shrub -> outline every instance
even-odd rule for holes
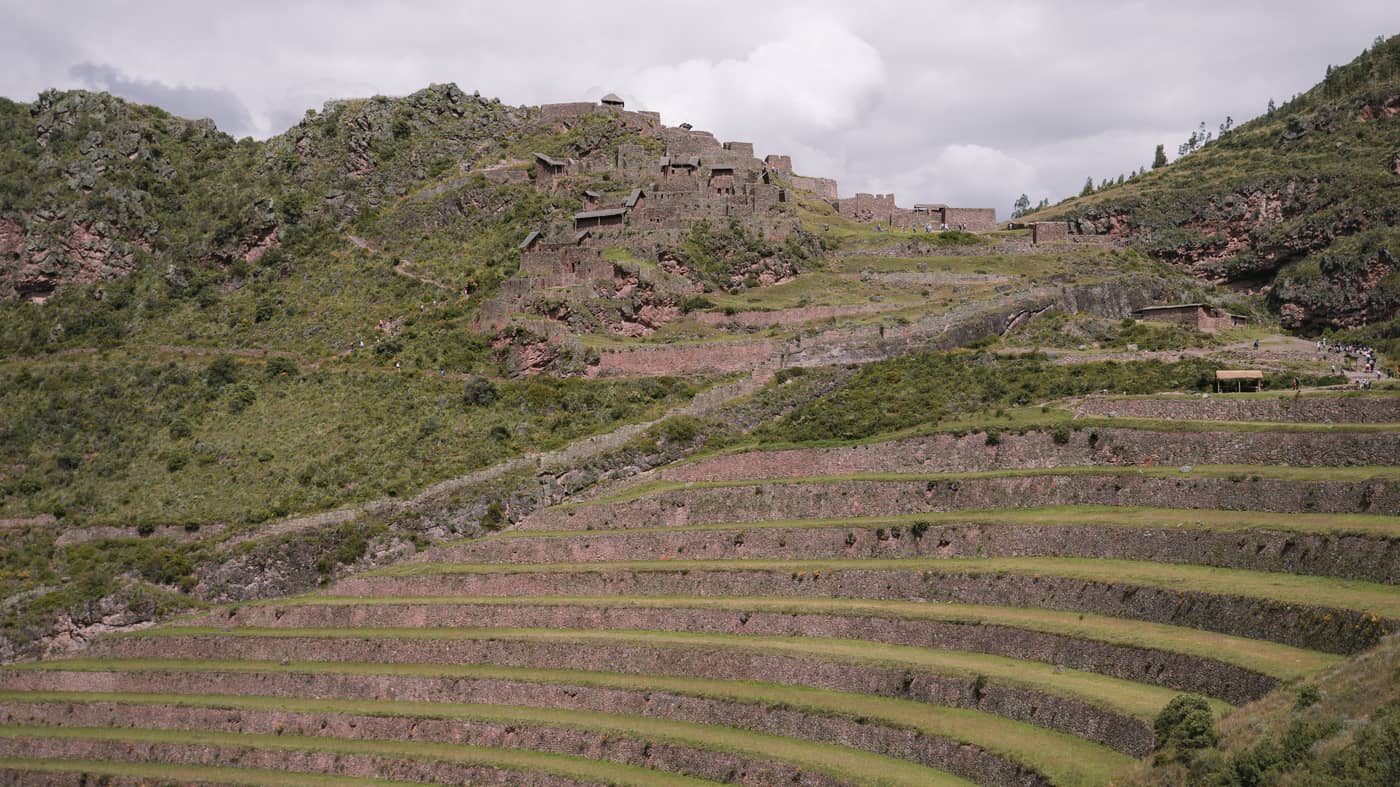
[[[499,391],[491,381],[481,376],[473,376],[464,383],[463,400],[467,406],[478,407],[489,406],[497,401],[499,397]]]
[[[989,430],[986,432],[985,443],[988,446],[996,446],[1000,444],[1001,440],[998,430]]]
[[[1070,439],[1070,427],[1066,424],[1061,424],[1055,428],[1052,434],[1052,439],[1055,444],[1062,445],[1068,444]]]
[[[491,501],[481,519],[481,526],[488,530],[497,530],[501,528],[506,520],[502,506],[499,501]]]
[[[702,295],[692,295],[682,298],[680,304],[680,309],[683,314],[688,314],[694,311],[699,311],[711,309],[715,307],[715,303]]]
[[[237,364],[232,356],[223,355],[214,359],[206,368],[205,379],[209,387],[220,388],[237,380]]]
[[[181,417],[177,417],[170,422],[168,429],[170,436],[175,439],[189,438],[192,434],[192,426],[188,420]]]
[[[229,391],[227,405],[230,412],[236,414],[243,412],[256,401],[257,395],[255,389],[245,383],[238,383]]]
[[[268,359],[266,363],[266,374],[269,379],[276,379],[283,376],[290,377],[296,377],[299,373],[299,369],[292,359],[280,356],[276,356]]]
[[[649,430],[655,438],[674,444],[688,444],[692,442],[701,434],[702,422],[698,419],[688,416],[674,416],[664,420]]]
[[[1300,687],[1295,707],[1298,709],[1304,709],[1318,703],[1321,699],[1321,693],[1319,689],[1315,684],[1307,683]]]
[[[1182,694],[1174,698],[1163,708],[1154,721],[1157,749],[1170,747],[1176,750],[1179,758],[1189,757],[1191,752],[1213,746],[1218,738],[1213,714],[1206,698],[1195,694]]]

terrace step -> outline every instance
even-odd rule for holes
[[[384,742],[284,735],[194,731],[11,725],[0,725],[0,758],[69,759],[223,767],[239,763],[260,770],[278,770],[313,776],[319,774],[431,784],[518,784],[523,772],[528,772],[532,784],[557,785],[598,784],[667,785],[674,787],[696,787],[717,782],[607,762],[525,751],[409,741]]]
[[[1400,519],[1375,517],[1395,525],[1387,536],[1300,533],[1281,529],[1231,529],[1220,531],[1198,526],[1104,525],[1065,521],[1042,524],[942,521],[905,517],[846,519],[828,526],[798,522],[715,525],[646,529],[571,531],[516,531],[435,549],[423,558],[434,562],[505,563],[597,562],[621,560],[637,555],[701,559],[771,559],[1019,557],[1032,556],[1103,558],[1192,564],[1251,570],[1338,577],[1382,583],[1400,583]]]
[[[1400,467],[1312,468],[1193,466],[1185,473],[1179,468],[1080,468],[907,476],[861,476],[680,484],[641,484],[616,497],[586,503],[539,509],[516,525],[517,530],[599,530],[781,520],[894,516],[932,512],[1056,506],[1125,506],[1291,513],[1295,512],[1400,515]]]
[[[653,474],[657,479],[676,482],[727,481],[877,473],[928,473],[982,471],[1019,468],[1054,468],[1091,465],[1136,466],[1197,464],[1207,457],[1212,464],[1317,466],[1392,465],[1400,463],[1400,423],[1394,431],[1296,431],[1279,424],[1276,431],[1252,431],[1270,427],[1266,424],[1250,424],[1251,429],[1208,429],[1209,423],[1190,424],[1192,431],[1182,431],[1179,423],[1173,431],[1101,425],[1104,419],[1095,419],[1090,427],[1078,422],[1062,444],[1050,428],[1018,434],[1001,434],[996,445],[989,445],[985,434],[943,434],[844,446],[750,451],[712,456],[661,468]]]
[[[174,624],[302,628],[367,626],[575,628],[851,638],[900,645],[971,651],[1029,660],[1209,695],[1237,705],[1253,701],[1282,681],[1308,674],[1338,661],[1339,657],[1268,642],[1146,622],[1041,609],[843,599],[652,597],[603,596],[585,597],[435,597],[373,599],[317,596],[234,608],[196,616]]]
[[[193,730],[215,733],[249,733],[388,742],[403,740],[522,750],[603,760],[711,780],[755,784],[831,785],[860,783],[861,768],[923,780],[930,778],[922,768],[848,747],[818,744],[711,725],[559,709],[442,703],[304,699],[291,697],[61,692],[35,693],[9,692],[0,694],[0,718],[11,724],[46,724],[81,727]]]
[[[817,686],[834,690],[916,700],[942,706],[977,709],[1095,741],[1138,757],[1153,749],[1152,718],[1178,693],[1161,687],[1056,667],[1038,662],[953,650],[935,650],[852,639],[747,636],[640,631],[593,631],[577,629],[228,629],[184,629],[107,640],[95,655],[124,659],[167,657],[208,660],[233,651],[252,660],[314,662],[334,653],[335,659],[369,663],[484,664],[541,669],[583,669],[634,674],[683,676]]]
[[[1162,419],[1186,419],[1330,423],[1400,423],[1400,396],[1383,393],[1368,394],[1346,393],[1299,396],[1267,394],[1263,395],[1225,395],[1205,397],[1174,396],[1170,397],[1092,397],[1080,401],[1075,408],[1078,414],[1138,417]]]
[[[381,664],[287,662],[99,659],[50,662],[0,672],[0,686],[10,691],[217,694],[429,702],[466,702],[591,710],[719,725],[857,748],[949,772],[978,782],[1013,784],[1104,783],[1111,773],[1133,759],[1096,743],[989,714],[902,700],[813,688],[724,680],[477,665]]]
[[[685,560],[536,564],[407,564],[346,579],[336,586],[338,594],[375,597],[436,596],[660,595],[665,596],[784,596],[937,601],[1057,609],[1180,625],[1329,652],[1350,653],[1369,647],[1387,633],[1400,629],[1400,597],[1391,586],[1348,580],[1171,564],[1072,558],[949,559],[787,561],[771,560]]]
[[[280,770],[183,765],[171,763],[123,762],[109,759],[89,760],[72,758],[46,759],[35,757],[0,757],[0,784],[34,787],[84,787],[96,776],[108,787],[147,787],[152,781],[165,782],[176,780],[187,787],[222,787],[226,785],[239,785],[243,787],[412,787],[415,783],[376,778],[364,778],[288,772]]]

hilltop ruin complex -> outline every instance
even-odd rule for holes
[[[677,299],[702,291],[702,285],[666,257],[700,221],[735,225],[757,237],[780,243],[802,227],[791,204],[800,191],[830,205],[841,217],[903,229],[963,229],[982,232],[996,227],[995,210],[920,204],[911,209],[897,207],[892,194],[838,198],[836,180],[795,174],[789,154],[770,154],[759,160],[751,142],[723,141],[686,123],[673,127],[663,125],[659,113],[627,110],[622,99],[611,93],[600,102],[547,103],[539,108],[539,120],[568,129],[597,115],[611,116],[642,139],[620,143],[614,151],[597,150],[579,158],[564,158],[537,151],[525,166],[489,168],[489,177],[527,183],[549,194],[576,196],[580,205],[569,226],[542,227],[522,242],[520,271],[482,305],[478,326],[483,329],[502,331],[518,313],[561,319],[560,300],[577,303],[592,299],[615,300],[643,290],[652,296],[625,320],[602,320],[614,334],[637,335],[648,333],[660,322],[680,316]],[[606,249],[625,249],[635,260],[659,260],[660,266],[624,265],[604,259]],[[752,278],[766,284],[784,279],[765,271],[755,271]],[[539,298],[548,292],[549,308],[540,309]]]

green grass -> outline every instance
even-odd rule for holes
[[[520,642],[632,644],[654,647],[785,656],[867,666],[917,670],[967,678],[983,676],[997,683],[1075,700],[1150,721],[1179,691],[1071,669],[1058,670],[1055,666],[1035,661],[964,651],[925,648],[854,639],[795,636],[766,636],[627,630],[491,628],[414,628],[368,627],[341,628],[189,627],[146,630],[128,635],[136,638],[209,637],[429,640],[483,640]],[[1223,713],[1231,707],[1226,703],[1216,702],[1216,711]]]
[[[602,506],[629,502],[653,495],[678,490],[793,484],[828,484],[844,482],[894,482],[923,481],[938,482],[1003,478],[1080,476],[1111,476],[1173,478],[1229,478],[1241,481],[1254,478],[1278,480],[1344,482],[1377,480],[1392,481],[1400,480],[1400,466],[1303,467],[1267,465],[1190,465],[1190,472],[1184,472],[1178,467],[1073,466],[1054,468],[1012,468],[995,470],[924,474],[908,473],[859,473],[839,475],[762,479],[695,481],[652,481],[639,483],[615,494],[582,502],[557,506],[562,509]]]
[[[197,746],[246,747],[268,750],[318,752],[440,761],[510,770],[545,772],[568,778],[622,785],[700,785],[714,782],[621,764],[556,754],[463,745],[403,741],[385,742],[362,739],[355,740],[287,735],[172,730],[45,727],[0,724],[0,737],[157,743]]]
[[[1341,660],[1341,656],[1264,641],[1184,627],[1091,614],[1044,609],[963,604],[830,598],[653,596],[404,596],[366,597],[311,595],[255,602],[254,606],[294,607],[317,606],[552,606],[639,609],[682,609],[767,612],[800,615],[846,615],[888,619],[925,620],[970,625],[995,625],[1125,646],[1184,653],[1254,670],[1284,681],[1312,673]]]
[[[637,691],[660,691],[746,703],[758,703],[822,715],[861,719],[970,743],[1042,772],[1058,785],[1106,784],[1113,773],[1133,761],[1131,757],[1079,738],[982,712],[939,707],[915,701],[892,699],[820,689],[743,681],[727,681],[678,677],[643,676],[558,669],[542,669],[473,665],[367,664],[336,662],[292,662],[288,663],[200,660],[167,660],[73,659],[13,667],[19,669],[102,671],[222,671],[404,676],[512,680],[541,683],[598,686]]]
[[[44,759],[0,758],[0,771],[27,772],[55,774],[65,773],[129,779],[150,780],[158,784],[173,781],[188,783],[208,783],[224,785],[244,785],[250,787],[410,787],[419,783],[378,779],[256,769],[159,763],[120,762],[78,759]]]
[[[929,576],[961,573],[1048,576],[1146,586],[1178,591],[1247,596],[1289,604],[1314,605],[1362,611],[1392,619],[1400,618],[1400,595],[1393,586],[1344,579],[1228,569],[1194,565],[1101,559],[1036,557],[1032,558],[954,558],[785,560],[683,560],[524,564],[460,564],[422,563],[402,564],[360,575],[385,577],[466,574],[544,574],[628,572],[749,571],[806,574],[846,571],[885,571],[922,572]]]
[[[317,369],[289,376],[270,376],[264,360],[222,362],[223,375],[212,377],[213,358],[180,364],[65,359],[47,363],[0,364],[0,410],[11,416],[0,430],[0,464],[8,469],[0,481],[0,517],[56,512],[71,524],[222,523],[246,524],[388,496],[408,496],[429,484],[536,449],[546,449],[655,415],[693,395],[695,386],[672,378],[606,382],[536,379],[496,383],[497,398],[486,404],[465,403],[462,379],[403,370]],[[486,438],[498,426],[500,437]]]
[[[1361,535],[1400,538],[1400,516],[1358,514],[1269,513],[1202,509],[1173,509],[1144,507],[1084,506],[1068,505],[1015,509],[962,510],[879,517],[846,517],[714,523],[671,527],[630,528],[616,531],[582,530],[512,530],[493,534],[482,539],[462,539],[446,546],[459,545],[484,541],[545,538],[595,538],[618,535],[658,533],[724,531],[759,529],[824,529],[828,528],[869,529],[894,526],[906,527],[922,521],[931,525],[963,524],[990,525],[1081,526],[1164,528],[1234,532],[1253,530],[1272,530],[1290,532]]]
[[[782,761],[802,769],[813,769],[863,785],[966,785],[965,780],[927,767],[858,749],[709,724],[579,710],[481,704],[413,701],[320,699],[250,696],[84,692],[0,692],[0,701],[38,703],[112,703],[136,706],[164,706],[327,715],[340,714],[474,721],[499,724],[562,727],[614,736],[663,741],[688,747],[725,752],[759,760]]]

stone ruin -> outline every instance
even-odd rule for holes
[[[896,205],[894,193],[878,194],[858,193],[852,197],[837,199],[834,203],[839,215],[862,222],[875,223],[902,230],[930,228],[937,230],[945,228],[981,232],[995,229],[997,225],[996,213],[994,208],[957,208],[942,204],[916,204],[911,208],[901,208]]]

